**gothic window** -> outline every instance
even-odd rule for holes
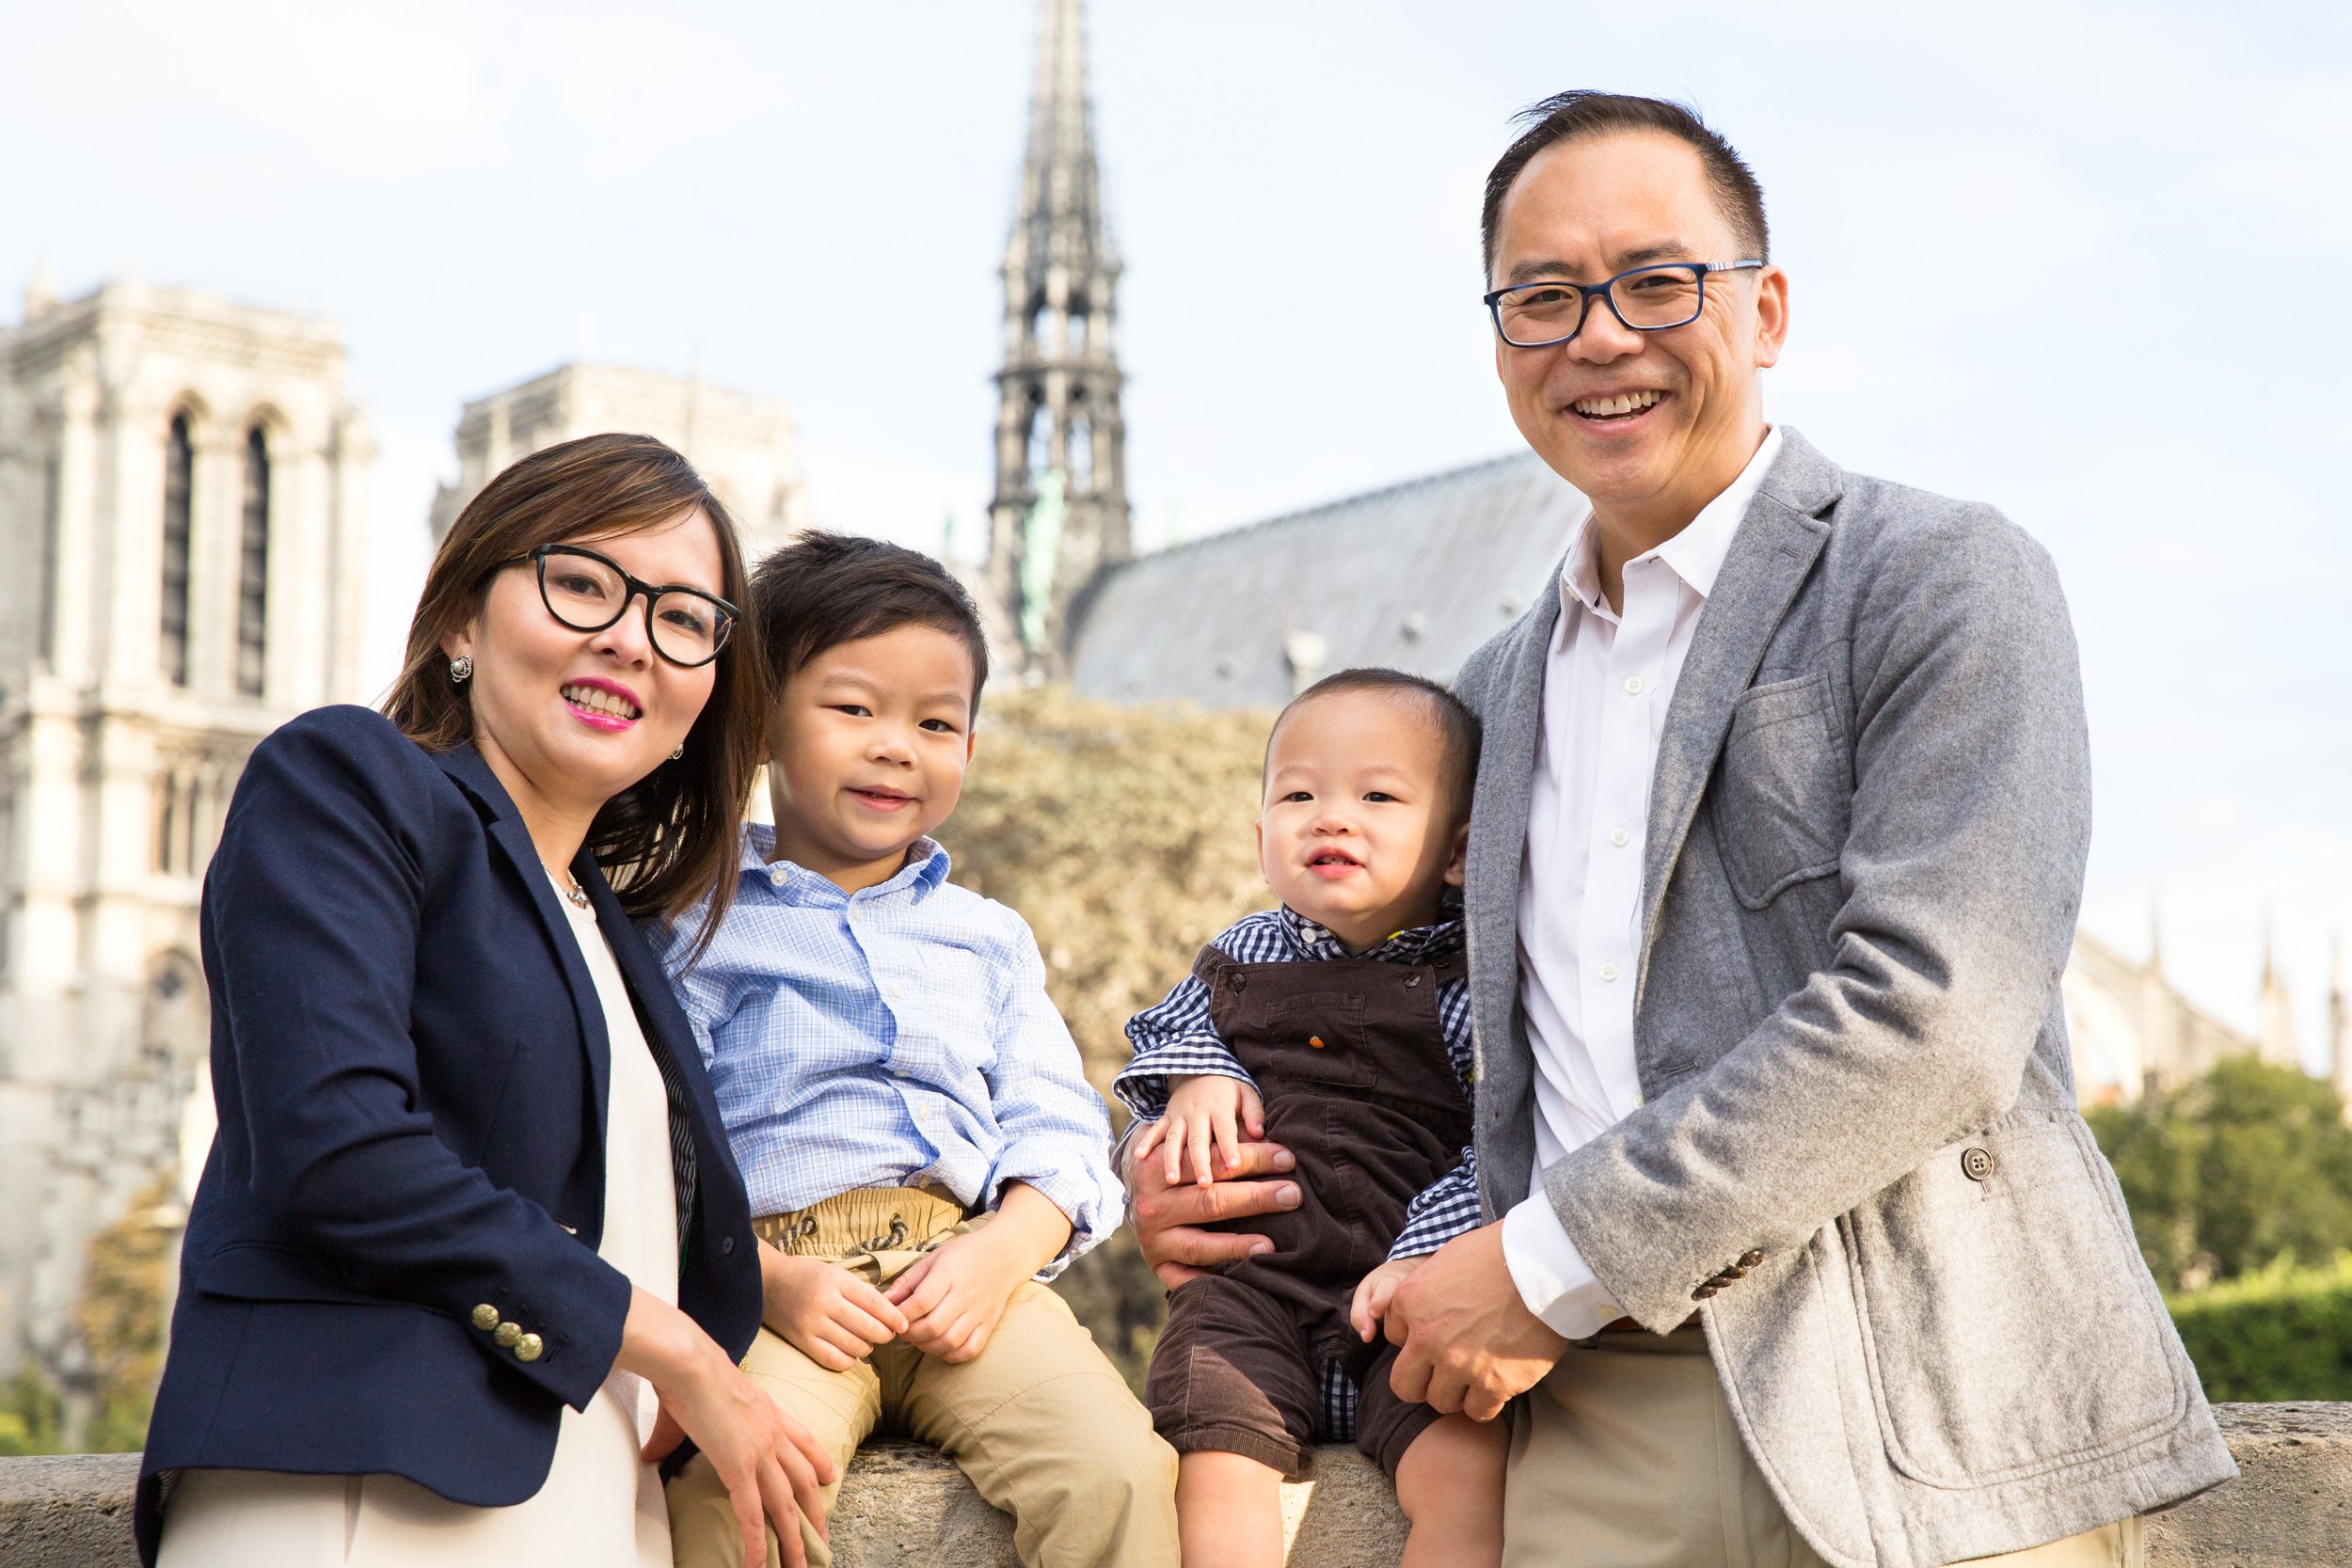
[[[1066,337],[1068,352],[1073,356],[1082,354],[1086,349],[1089,329],[1089,318],[1083,310],[1073,311],[1069,320]]]
[[[1027,467],[1033,490],[1053,467],[1052,443],[1054,419],[1050,408],[1041,404],[1032,407],[1027,446]]]
[[[1093,438],[1089,418],[1085,413],[1077,413],[1072,420],[1067,439],[1069,485],[1073,494],[1089,494],[1093,488]]]
[[[57,598],[60,589],[58,558],[62,541],[61,519],[61,454],[53,449],[45,463],[43,491],[42,552],[40,581],[39,646],[42,658],[54,662],[56,655]]]
[[[187,415],[180,414],[171,420],[166,460],[162,552],[160,629],[162,673],[175,685],[187,685],[191,519],[194,455]]]
[[[237,689],[242,695],[259,697],[263,693],[266,638],[266,602],[269,519],[270,462],[264,432],[258,424],[249,432],[245,461],[241,531],[241,555],[237,629]]]

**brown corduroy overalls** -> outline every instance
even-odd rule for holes
[[[1384,1260],[1413,1197],[1456,1164],[1472,1130],[1470,1109],[1445,1046],[1437,993],[1465,971],[1460,950],[1422,965],[1363,958],[1243,963],[1209,947],[1192,972],[1209,989],[1212,1022],[1221,1038],[1258,1084],[1269,1138],[1295,1153],[1300,1207],[1213,1227],[1266,1235],[1274,1250],[1224,1266],[1177,1288],[1148,1377],[1146,1400],[1158,1430],[1178,1451],[1236,1451],[1289,1474],[1301,1469],[1316,1438],[1334,1436],[1320,1396],[1324,1367],[1336,1360],[1358,1387],[1356,1440],[1392,1477],[1406,1445],[1437,1417],[1426,1405],[1400,1401],[1387,1380],[1395,1347],[1359,1339],[1347,1319],[1355,1286]]]

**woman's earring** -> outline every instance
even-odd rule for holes
[[[684,749],[682,741],[671,754],[669,760],[676,761],[683,757]]]
[[[467,655],[459,655],[451,660],[449,673],[453,684],[461,685],[470,678],[474,670],[473,660]]]

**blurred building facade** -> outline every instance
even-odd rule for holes
[[[373,451],[363,415],[346,391],[344,347],[330,325],[191,293],[118,282],[63,303],[36,284],[18,325],[0,329],[0,538],[15,569],[0,578],[0,1377],[29,1361],[72,1396],[83,1372],[73,1317],[88,1241],[137,1201],[175,1203],[190,1105],[206,1104],[207,1003],[199,959],[197,903],[203,870],[246,755],[270,728],[306,707],[357,696],[366,479]]]
[[[573,363],[465,404],[454,436],[458,470],[456,483],[438,486],[430,515],[432,536],[438,542],[466,504],[499,472],[518,458],[557,443],[591,434],[620,432],[652,435],[688,456],[740,527],[748,557],[755,560],[808,525],[796,424],[788,402],[716,388],[694,378],[615,366]]]

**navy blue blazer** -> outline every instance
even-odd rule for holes
[[[188,1217],[169,1351],[148,1434],[135,1520],[143,1558],[151,1563],[161,1527],[161,1473],[180,1466],[401,1475],[461,1504],[509,1506],[536,1494],[549,1471],[563,1404],[585,1409],[613,1365],[632,1288],[599,1257],[610,1056],[602,1009],[562,907],[512,801],[473,747],[430,754],[373,710],[339,705],[303,714],[264,739],[245,768],[204,884],[201,923],[218,1130]],[[571,868],[591,897],[669,1091],[683,1231],[678,1302],[733,1358],[748,1350],[761,1321],[761,1286],[747,1197],[695,1045],[656,958],[585,852]]]

